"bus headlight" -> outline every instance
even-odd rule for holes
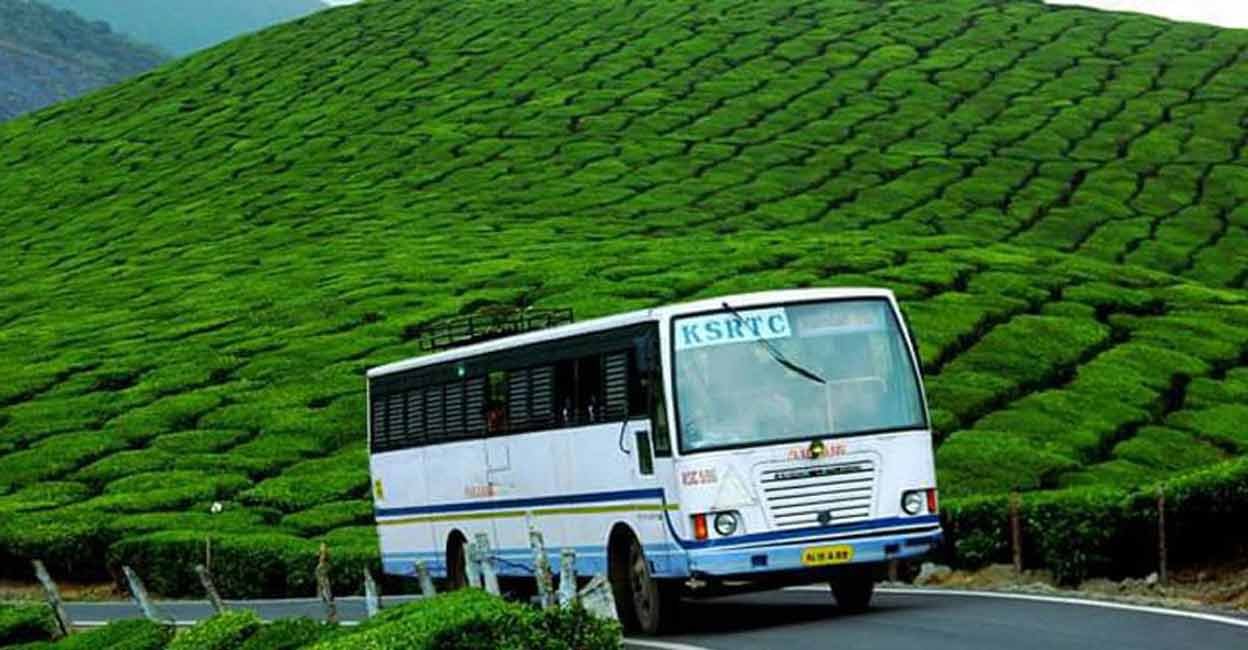
[[[925,496],[923,491],[908,491],[903,494],[901,504],[902,510],[909,515],[916,515],[921,512],[925,504]]]
[[[724,537],[733,535],[737,531],[739,523],[737,514],[734,512],[720,512],[714,516],[713,525],[717,534]]]

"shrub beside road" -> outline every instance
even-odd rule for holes
[[[358,627],[341,627],[300,618],[264,624],[256,614],[247,610],[227,611],[176,633],[149,621],[121,621],[55,642],[50,640],[51,617],[43,607],[0,608],[0,645],[33,641],[22,650],[73,650],[89,648],[114,648],[132,650],[319,650],[400,649],[408,650],[524,648],[534,650],[614,650],[621,644],[618,624],[592,617],[580,608],[541,611],[502,600],[478,590],[465,590],[387,609]]]

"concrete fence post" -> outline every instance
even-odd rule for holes
[[[572,606],[577,599],[577,580],[575,570],[575,550],[566,547],[561,550],[561,564],[559,584],[559,605],[566,608]]]
[[[209,571],[205,565],[196,565],[195,570],[197,574],[209,601],[215,613],[219,614],[223,612],[227,609],[217,589]]]
[[[482,586],[489,593],[496,595],[501,595],[496,569],[488,535],[484,533],[477,533],[476,538],[476,543],[478,562],[482,578]]]
[[[1158,536],[1159,570],[1158,576],[1160,584],[1165,587],[1168,583],[1168,556],[1166,530],[1166,503],[1164,487],[1159,486],[1157,497],[1158,525]]]
[[[585,587],[579,593],[579,599],[585,610],[597,617],[613,620],[618,620],[615,602],[612,588],[607,578],[600,573],[593,577]]]
[[[370,570],[366,566],[362,571],[365,600],[366,614],[368,618],[374,618],[380,611],[381,607],[379,590],[375,580]]]
[[[320,547],[318,561],[315,571],[315,575],[318,595],[324,608],[326,620],[331,623],[338,623],[338,614],[332,591],[332,585],[330,577],[330,566],[328,546],[323,542]]]
[[[140,577],[130,566],[123,566],[123,572],[127,580],[131,594],[140,607],[144,615],[148,620],[156,622],[161,622],[163,618],[150,598]]]
[[[42,586],[47,601],[53,612],[60,636],[67,636],[71,634],[73,629],[71,620],[64,606],[58,587],[52,579],[44,564],[39,560],[32,561],[36,576]]]
[[[1016,487],[1009,495],[1009,513],[1011,533],[1011,541],[1014,573],[1021,576],[1023,569],[1023,559],[1020,510],[1021,506],[1021,495]]]
[[[423,561],[417,561],[415,564],[419,584],[422,595],[426,597],[432,597],[436,595],[436,590],[428,569],[427,564]]]
[[[544,540],[540,531],[533,527],[530,531],[530,543],[533,555],[534,573],[537,584],[538,595],[540,607],[544,609],[551,607],[554,602],[554,596],[553,583],[549,561],[544,544]]]
[[[467,542],[464,552],[465,574],[467,583],[467,587],[480,587],[481,583],[477,551],[477,547],[475,542]]]

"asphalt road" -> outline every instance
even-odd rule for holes
[[[1000,649],[1021,650],[1090,649],[1097,650],[1248,649],[1248,619],[1243,626],[1161,614],[1078,605],[947,594],[878,593],[870,612],[859,615],[840,615],[832,604],[830,595],[821,590],[787,590],[709,601],[687,603],[682,617],[683,631],[667,640],[717,650],[745,648],[795,650],[820,648],[957,650]]]
[[[983,597],[939,592],[911,593],[878,593],[872,611],[859,615],[840,615],[825,591],[814,589],[763,593],[684,604],[680,624],[674,634],[650,641],[626,642],[627,648],[657,648],[670,650],[803,649],[851,648],[861,650],[922,648],[926,650],[1035,649],[1152,650],[1198,648],[1205,650],[1248,648],[1248,618],[1214,616],[1203,619],[1156,612],[1068,603]],[[137,607],[129,603],[69,603],[69,614],[78,624],[140,616]],[[323,614],[319,602],[312,600],[232,602],[232,606],[252,608],[266,619]],[[162,611],[178,622],[190,622],[211,614],[203,602],[161,602]],[[338,606],[342,620],[359,620],[365,613],[361,598],[339,599]],[[387,599],[392,604],[402,599]]]

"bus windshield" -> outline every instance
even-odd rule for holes
[[[678,318],[673,323],[676,402],[681,448],[685,452],[925,427],[922,401],[913,363],[890,303],[883,299],[856,299],[741,309],[726,305],[723,311]]]

